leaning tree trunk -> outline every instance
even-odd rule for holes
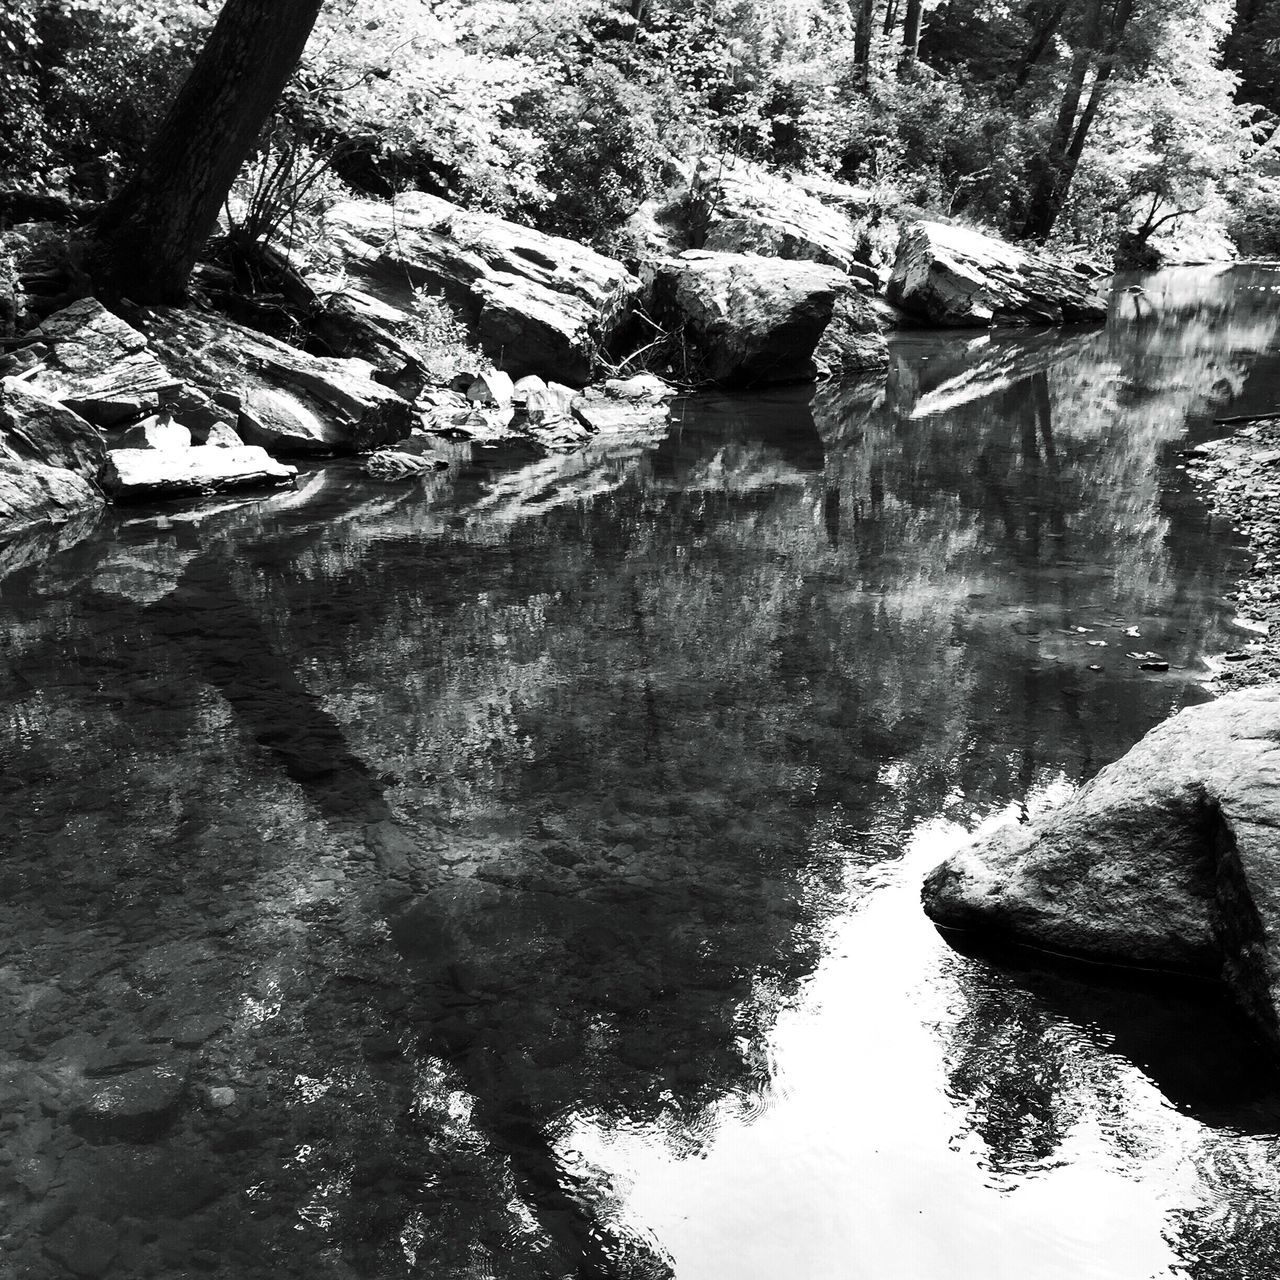
[[[96,286],[105,294],[145,303],[180,303],[197,256],[216,224],[218,211],[301,56],[324,0],[227,0],[190,75],[157,130],[137,171],[109,204],[96,224],[91,266]]]

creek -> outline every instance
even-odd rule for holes
[[[920,914],[917,889],[926,871],[983,823],[1021,819],[1063,796],[1177,708],[1204,699],[1212,661],[1254,637],[1229,595],[1248,562],[1226,522],[1210,517],[1180,468],[1180,450],[1217,433],[1212,417],[1270,410],[1280,401],[1280,271],[1171,270],[1116,298],[1106,330],[898,335],[887,378],[676,403],[670,434],[548,459],[488,455],[411,485],[378,486],[350,462],[309,469],[285,495],[111,512],[83,542],[0,551],[0,665],[5,673],[0,801],[0,1273],[35,1280],[80,1276],[341,1280],[580,1277],[698,1280],[1130,1280],[1272,1276],[1280,1264],[1280,1087],[1221,993],[956,950]]]

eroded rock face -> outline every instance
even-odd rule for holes
[[[1242,691],[1182,712],[1157,727],[1120,760],[1104,769],[1062,808],[1031,826],[1007,828],[962,850],[929,874],[922,893],[925,911],[936,923],[1093,960],[1223,976],[1259,1029],[1280,1050],[1280,684]]]
[[[103,504],[102,494],[92,483],[79,474],[66,468],[34,462],[21,462],[0,456],[0,538],[44,524],[61,525],[99,509]]]
[[[853,298],[857,288],[850,278],[834,267],[741,254],[690,251],[658,264],[654,290],[658,305],[671,322],[683,323],[700,352],[709,377],[728,386],[756,386],[809,380],[833,368],[868,367],[887,366],[887,345],[869,308],[864,315]],[[818,359],[814,357],[835,316],[840,318],[827,349]],[[865,349],[858,354],[851,339],[865,322]]]
[[[938,326],[975,326],[1101,322],[1106,318],[1106,304],[1080,275],[1004,242],[971,229],[922,220],[907,228],[900,240],[895,264],[888,285],[888,299],[910,314]]]
[[[411,313],[411,286],[424,286],[443,295],[468,320],[488,357],[514,377],[532,373],[579,385],[591,380],[599,348],[608,344],[628,314],[640,283],[620,264],[572,241],[534,231],[491,215],[468,211],[421,192],[406,192],[393,202],[354,201],[338,204],[326,214],[326,232],[332,244],[343,252],[349,273],[361,280],[373,297]]]

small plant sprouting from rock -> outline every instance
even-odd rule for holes
[[[471,341],[466,326],[443,297],[422,286],[412,288],[413,302],[410,312],[411,319],[404,327],[404,337],[421,348],[423,368],[432,380],[448,383],[461,372],[475,370],[482,361]]]

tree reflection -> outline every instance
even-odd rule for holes
[[[94,982],[67,985],[58,1016],[96,1026],[97,1002],[144,1040],[156,1009],[226,1013],[201,1067],[251,1100],[185,1118],[167,1144],[193,1143],[244,1200],[227,1195],[133,1243],[140,1267],[214,1260],[238,1276],[665,1276],[661,1247],[626,1225],[607,1186],[568,1162],[560,1138],[575,1116],[654,1125],[687,1151],[717,1102],[763,1090],[765,1035],[821,957],[829,922],[876,887],[876,869],[923,817],[969,817],[1023,796],[1049,771],[1081,777],[1117,754],[1187,691],[1140,679],[1111,652],[1135,623],[1178,664],[1227,634],[1216,594],[1227,550],[1178,531],[1159,481],[1161,454],[1207,395],[1208,355],[1166,392],[1116,390],[1155,383],[1156,338],[1144,331],[1138,355],[1080,335],[952,353],[935,368],[902,352],[890,379],[836,387],[695,409],[661,446],[533,464],[502,476],[464,467],[425,490],[376,490],[339,469],[290,498],[234,504],[200,522],[67,552],[56,575],[25,567],[10,580],[9,658],[24,678],[4,762],[24,793],[7,804],[25,852],[7,873],[6,920],[49,965],[68,934]],[[952,1088],[997,1170],[1051,1159],[1082,1084],[1047,1001],[996,986],[969,989],[949,1046]],[[118,1219],[147,1216],[107,1195],[114,1176],[99,1152],[66,1152],[82,1202]],[[10,1027],[13,1055],[42,1050],[38,1025]],[[78,725],[74,774],[53,764],[68,723]],[[93,891],[81,851],[88,843],[110,888]]]

